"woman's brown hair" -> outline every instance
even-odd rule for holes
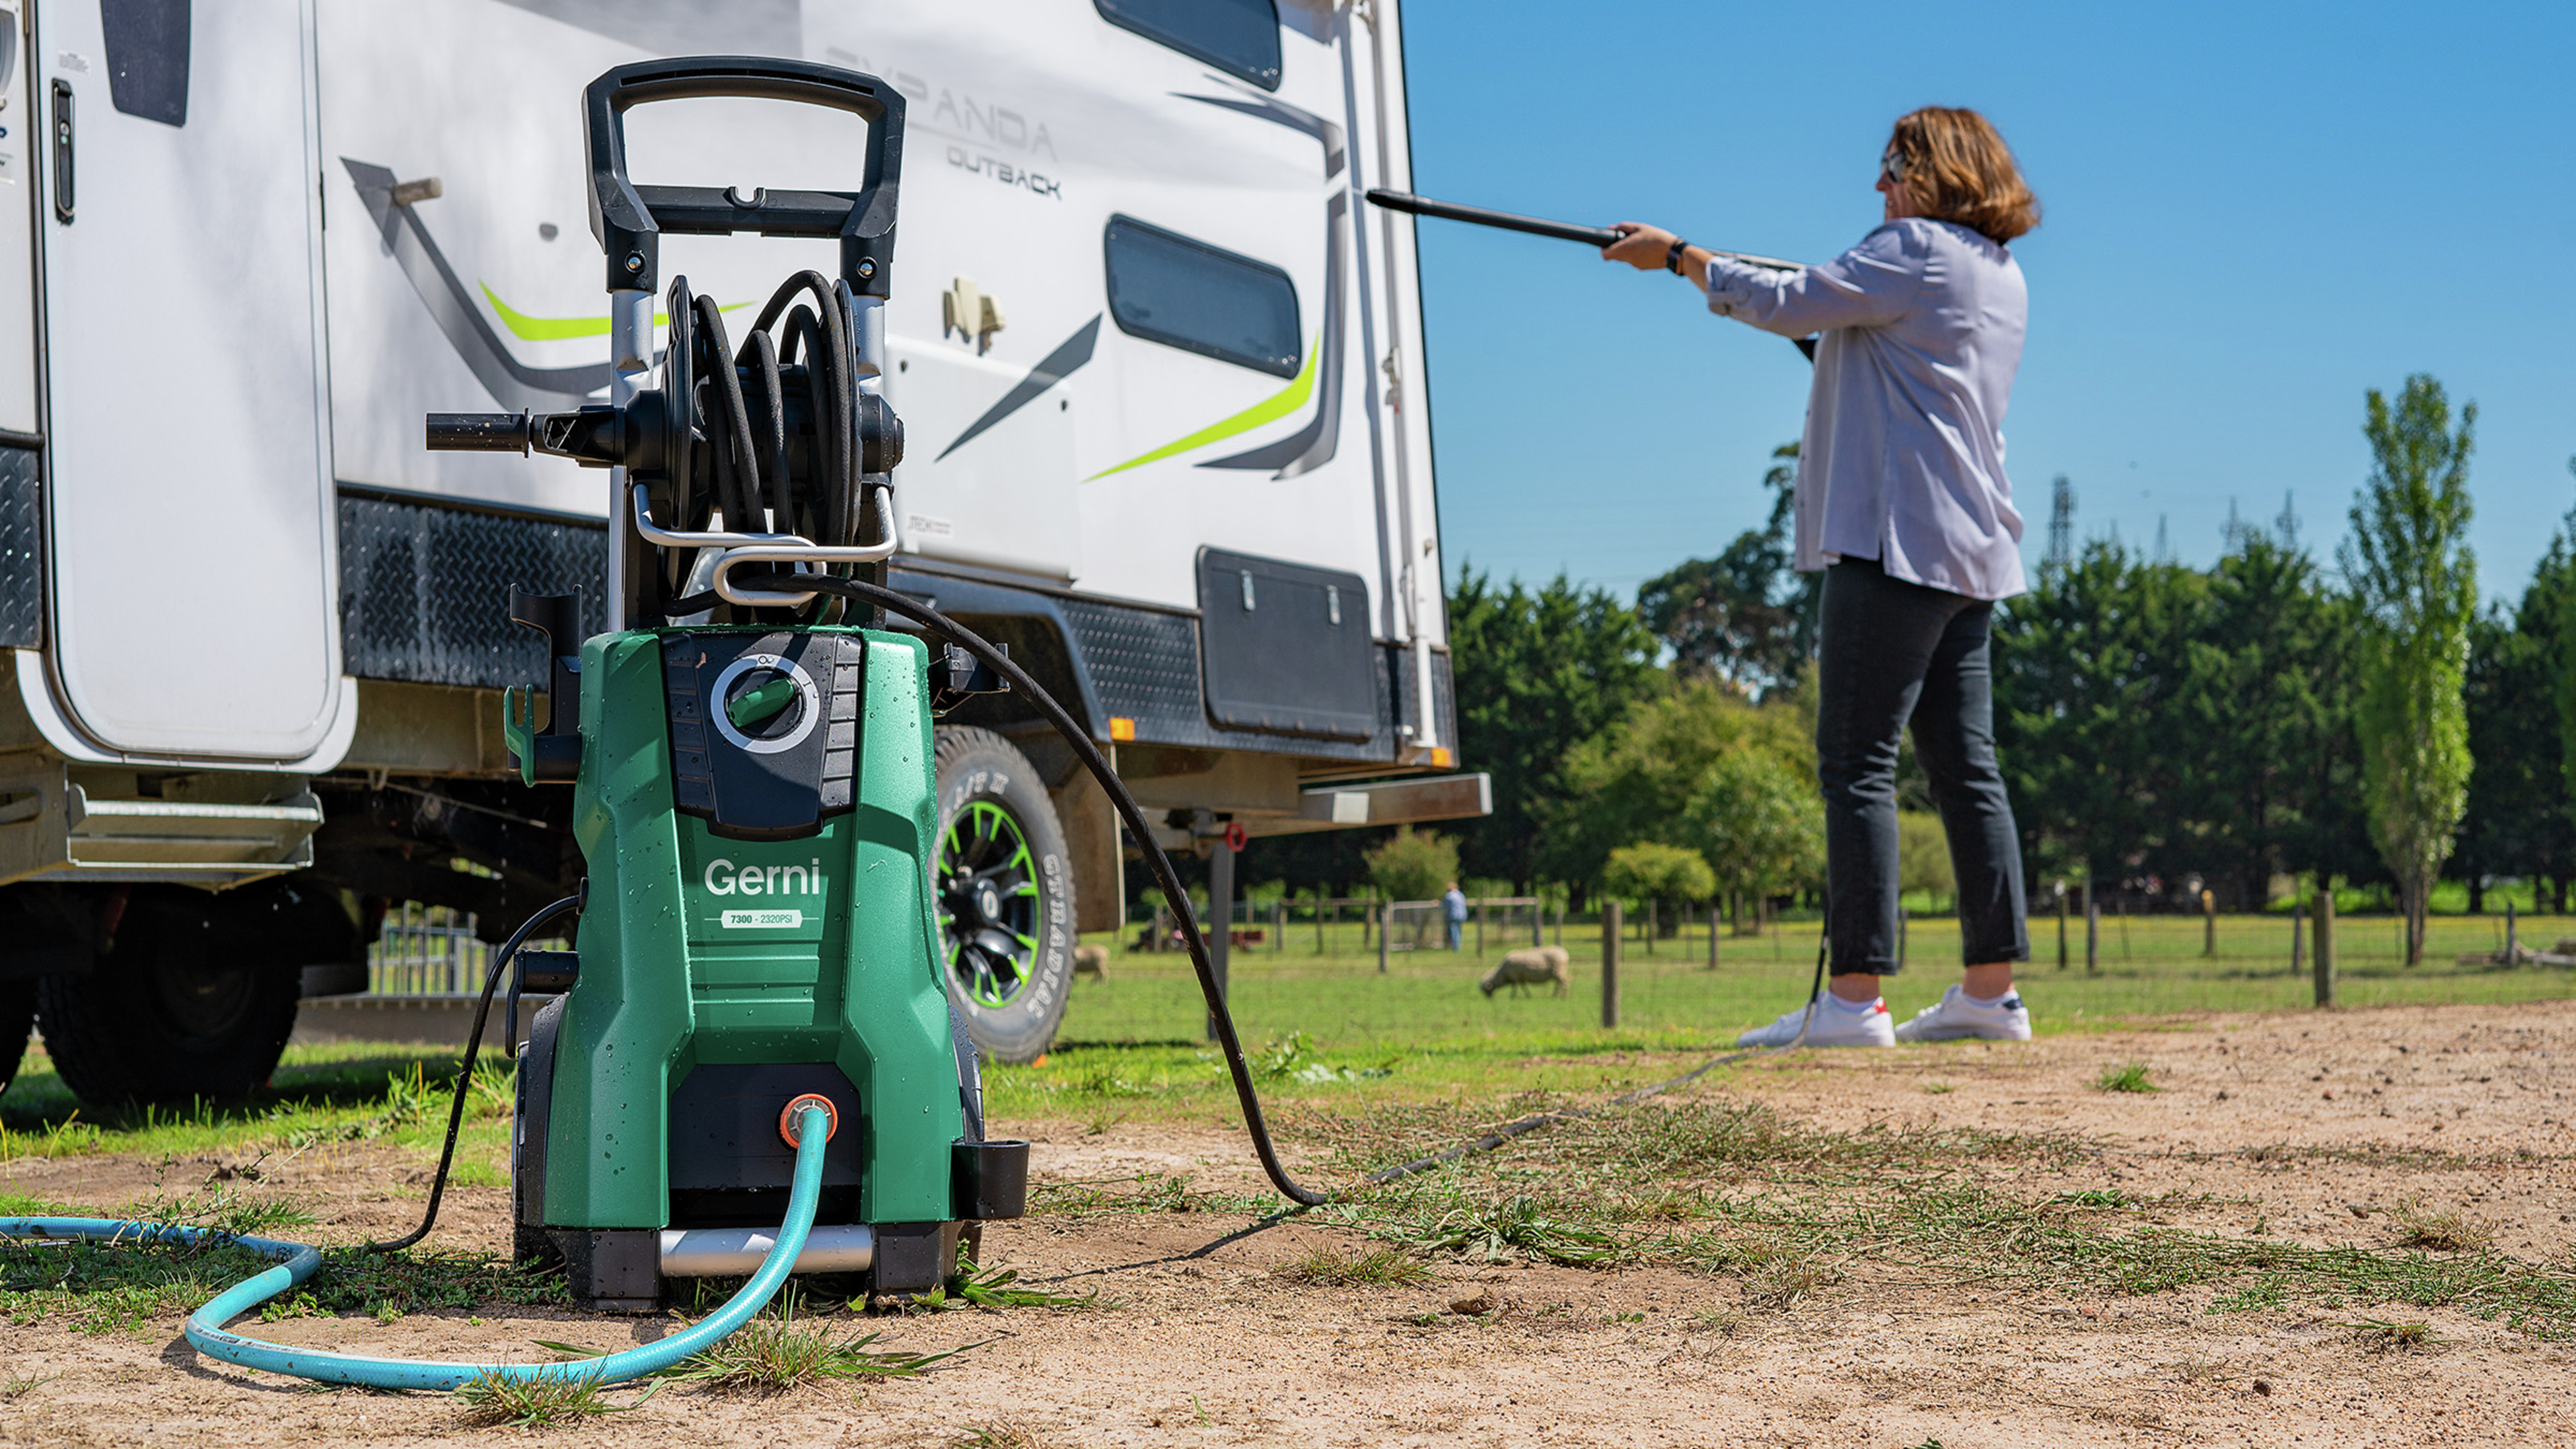
[[[1966,226],[1999,243],[2006,243],[2038,226],[2041,207],[2000,134],[1980,113],[1966,108],[1925,107],[1900,118],[1894,125],[1888,149],[1903,160],[1902,181],[1925,216]]]

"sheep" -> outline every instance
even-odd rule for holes
[[[1081,945],[1076,947],[1073,957],[1073,973],[1076,978],[1089,975],[1105,982],[1109,954],[1106,948],[1098,945]]]
[[[1539,946],[1509,951],[1497,965],[1480,980],[1479,988],[1489,999],[1499,987],[1510,986],[1525,994],[1529,985],[1545,982],[1553,983],[1556,995],[1567,995],[1570,986],[1569,957],[1565,949],[1558,946]]]

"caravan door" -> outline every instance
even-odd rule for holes
[[[324,434],[319,332],[316,134],[307,8],[297,0],[40,0],[34,47],[45,136],[36,168],[47,193],[38,210],[45,310],[50,617],[47,685],[77,754],[303,763],[342,734],[334,503]],[[22,655],[22,694],[43,709]]]

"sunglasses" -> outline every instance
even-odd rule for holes
[[[1908,160],[1901,150],[1892,147],[1882,155],[1882,177],[1891,184],[1901,185],[1906,181],[1908,173]]]

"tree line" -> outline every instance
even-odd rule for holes
[[[2395,395],[2367,394],[2363,429],[2374,461],[2353,502],[2346,540],[2328,560],[2304,546],[2288,513],[2276,528],[2231,527],[2223,555],[2206,569],[2180,565],[2101,538],[2041,566],[2029,591],[1998,608],[1995,635],[1997,729],[2035,896],[2057,879],[2181,898],[2205,887],[2227,908],[2260,908],[2286,878],[2382,887],[2410,920],[2414,948],[2436,879],[2464,878],[2475,910],[2491,877],[2529,878],[2562,910],[2576,858],[2576,509],[2570,513],[2518,599],[2480,604],[2475,561],[2466,544],[2476,407],[2453,408],[2437,380],[2414,376]],[[1535,587],[1462,567],[1448,599],[1463,764],[1494,775],[1494,815],[1450,829],[1462,871],[1529,891],[1544,883],[1635,896],[1666,879],[1741,898],[1814,890],[1822,873],[1806,666],[1813,653],[1818,578],[1790,570],[1791,444],[1774,454],[1771,516],[1712,558],[1693,559],[1642,585],[1634,605],[1562,577]],[[1312,836],[1258,844],[1274,874],[1344,889],[1366,880],[1365,841]],[[1930,800],[1908,757],[1899,799],[1918,835]]]

